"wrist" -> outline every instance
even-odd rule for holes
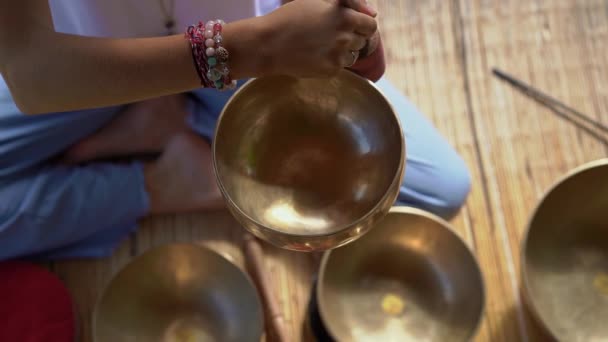
[[[249,19],[242,20],[226,24],[223,32],[224,40],[224,45],[230,54],[229,63],[233,79],[240,79],[256,77],[269,73],[272,64],[271,59],[272,55],[267,43],[272,35],[272,28],[266,17],[257,17]]]

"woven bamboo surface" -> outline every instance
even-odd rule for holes
[[[600,0],[377,0],[389,64],[387,75],[436,125],[465,158],[473,176],[473,189],[466,205],[453,223],[456,230],[474,250],[483,271],[487,294],[486,311],[475,341],[543,341],[538,328],[528,317],[519,292],[519,248],[529,216],[543,193],[569,170],[583,163],[606,156],[607,149],[606,134],[572,121],[567,115],[546,108],[493,76],[490,69],[497,67],[548,93],[589,116],[608,124],[608,2]],[[50,267],[63,279],[73,294],[79,314],[82,340],[91,341],[91,317],[96,300],[113,274],[137,255],[153,246],[175,241],[190,241],[210,246],[242,265],[241,230],[227,213],[220,213],[152,218],[145,221],[138,233],[120,247],[111,258],[94,261],[68,261],[54,264]],[[318,262],[316,256],[279,250],[266,246],[267,265],[294,341],[303,340],[302,324]]]

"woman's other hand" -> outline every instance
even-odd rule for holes
[[[348,68],[363,77],[375,81],[379,80],[383,75],[386,69],[386,64],[381,37],[379,31],[376,31],[374,35],[368,40],[366,45],[360,52],[358,61],[352,66]],[[358,11],[369,15],[376,18],[378,13],[366,0],[344,0],[343,4]]]

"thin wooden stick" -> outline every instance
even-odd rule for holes
[[[267,313],[267,318],[272,334],[278,342],[288,342],[285,322],[280,307],[275,296],[276,292],[273,291],[271,283],[267,276],[264,264],[264,257],[262,247],[255,237],[250,234],[244,234],[245,245],[244,250],[252,276],[256,281],[264,303],[265,309]]]
[[[493,69],[493,74],[499,78],[520,89],[531,96],[544,103],[550,106],[556,107],[571,114],[588,123],[593,125],[604,132],[608,132],[608,126],[607,126],[596,120],[591,118],[584,114],[564,104],[558,100],[536,89],[531,86],[520,81],[502,71],[497,69]]]

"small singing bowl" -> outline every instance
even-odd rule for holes
[[[574,170],[552,187],[541,201],[531,218],[522,248],[522,276],[524,297],[530,311],[552,337],[560,341],[608,341],[608,159],[603,159],[582,166]]]
[[[303,251],[313,251],[331,249],[352,241],[366,232],[387,213],[397,197],[405,166],[405,142],[398,117],[390,104],[374,84],[348,71],[344,71],[332,79],[297,79],[285,76],[267,77],[251,80],[239,89],[228,102],[219,118],[214,138],[213,157],[218,185],[231,212],[244,227],[258,237],[282,248]]]
[[[259,342],[263,334],[263,315],[262,306],[254,286],[246,274],[220,255],[206,248],[191,244],[170,244],[151,249],[135,259],[117,274],[109,284],[96,307],[93,328],[94,342],[105,342],[156,341],[163,342],[196,341],[246,341]]]
[[[337,341],[467,341],[475,335],[483,312],[485,296],[482,274],[474,256],[465,243],[452,231],[447,222],[427,212],[411,208],[395,207],[375,228],[352,244],[326,252],[322,261],[316,293],[320,315],[326,330]]]

